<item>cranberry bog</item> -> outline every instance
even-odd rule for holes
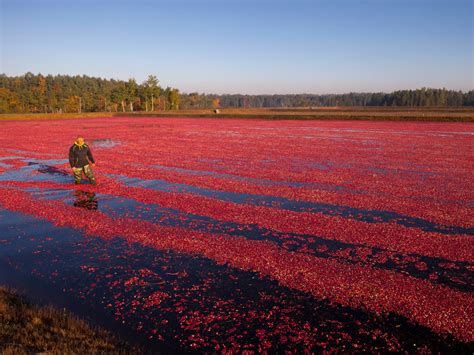
[[[5,121],[0,123],[0,284],[15,287],[35,301],[68,308],[80,316],[112,330],[147,350],[183,352],[267,351],[318,352],[328,350],[384,352],[388,351],[472,353],[474,337],[474,223],[473,164],[474,122],[279,121],[231,119],[116,117],[41,121]],[[98,164],[94,170],[99,185],[74,185],[67,160],[68,149],[77,135],[84,135]]]

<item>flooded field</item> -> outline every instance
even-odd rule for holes
[[[320,351],[334,348],[347,351],[414,351],[470,353],[474,350],[474,220],[473,161],[474,123],[463,123],[233,120],[119,117],[40,121],[7,121],[0,123],[0,284],[14,286],[36,302],[55,304],[112,330],[147,349],[186,352],[257,351]],[[75,185],[66,156],[77,134],[85,136],[97,163],[94,170],[98,183]]]

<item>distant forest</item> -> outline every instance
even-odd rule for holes
[[[453,90],[425,88],[413,90],[401,90],[390,93],[358,93],[317,95],[311,94],[277,95],[220,95],[193,93],[180,93],[178,89],[169,87],[161,87],[156,76],[151,75],[143,83],[137,83],[133,78],[127,81],[84,76],[55,75],[57,76],[26,73],[25,75],[13,77],[0,74],[0,113],[56,113],[79,112],[120,112],[215,108],[254,108],[269,107],[280,108],[332,106],[434,106],[445,107],[474,106],[474,90],[465,93]]]

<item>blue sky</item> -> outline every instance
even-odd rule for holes
[[[176,0],[172,1],[116,0],[0,0],[1,42],[1,72],[11,75],[20,75],[28,71],[45,74],[81,74],[120,79],[134,78],[141,82],[150,74],[156,74],[162,86],[174,86],[185,92],[268,94],[281,93],[332,93],[376,91],[389,91],[422,87],[443,87],[464,91],[473,89],[474,32],[473,25],[473,0],[376,0],[368,1],[346,0],[319,1],[291,0]]]

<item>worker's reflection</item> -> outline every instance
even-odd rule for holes
[[[79,190],[74,191],[75,199],[73,205],[76,207],[84,208],[90,210],[97,210],[98,208],[98,200],[96,199],[96,195],[94,192],[90,192]]]

